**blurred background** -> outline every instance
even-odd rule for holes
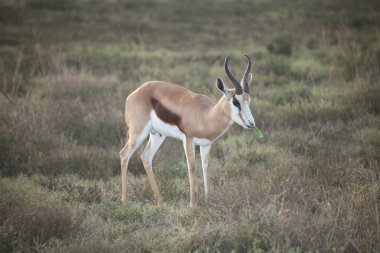
[[[380,250],[380,168],[380,1],[221,0],[209,1],[46,0],[1,0],[0,8],[0,252],[164,252],[168,251],[227,252],[375,252]],[[222,63],[227,55],[231,56],[230,66],[237,77],[242,75],[246,65],[245,53],[253,60],[252,110],[258,126],[264,131],[266,143],[257,143],[253,132],[235,126],[212,147],[209,174],[212,191],[209,202],[205,202],[199,155],[197,155],[197,195],[199,208],[189,210],[189,187],[182,145],[178,140],[167,140],[156,155],[154,169],[165,203],[162,207],[157,205],[137,152],[129,166],[129,189],[131,202],[125,206],[120,203],[120,167],[118,153],[125,143],[124,102],[129,93],[146,81],[161,80],[179,84],[195,92],[206,94],[216,101],[221,95],[214,86],[217,76],[228,82]]]

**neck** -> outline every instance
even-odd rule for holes
[[[207,111],[206,117],[205,117],[208,123],[209,136],[210,136],[212,140],[214,140],[222,136],[229,129],[232,124],[232,121],[230,115],[230,109],[228,105],[227,105],[224,97],[222,97],[216,104]]]

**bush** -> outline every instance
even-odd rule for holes
[[[63,149],[59,152],[56,150],[47,154],[43,155],[44,159],[41,167],[37,167],[37,172],[47,175],[59,175],[67,173],[72,173],[87,178],[102,178],[120,173],[120,162],[116,152],[112,154],[101,149],[72,146],[71,148]]]
[[[379,45],[380,38],[377,34],[372,38],[365,41],[362,41],[363,38],[359,37],[346,28],[343,28],[339,34],[339,46],[340,50],[338,56],[338,67],[341,71],[342,75],[345,79],[350,81],[356,79],[363,79],[372,82],[378,82],[380,74],[380,49]]]
[[[291,66],[290,61],[286,58],[282,56],[280,56],[272,57],[274,56],[270,57],[265,62],[263,67],[262,65],[263,70],[268,73],[274,75],[278,77],[282,76],[286,76],[290,74]]]
[[[274,54],[289,56],[292,54],[292,44],[293,44],[291,36],[287,35],[282,35],[284,36],[278,36],[273,38],[272,40],[267,46],[268,51]]]
[[[0,252],[7,253],[8,253],[14,252],[15,246],[16,241],[17,243],[17,234],[14,230],[12,226],[7,223],[9,222],[5,222],[1,225],[0,226]]]
[[[104,240],[97,240],[87,241],[87,240],[80,243],[74,243],[68,246],[61,249],[56,250],[53,252],[72,253],[117,253],[122,252],[126,250],[126,248],[120,247],[118,247],[111,245]]]
[[[312,96],[311,90],[303,85],[298,85],[294,86],[290,85],[285,88],[277,89],[276,91],[270,99],[271,100],[277,105],[293,104],[298,102],[300,103],[304,101],[304,100],[308,102],[311,100]]]
[[[11,245],[20,249],[24,249],[37,244],[44,244],[55,238],[60,239],[68,238],[79,232],[81,223],[78,219],[73,216],[73,213],[59,203],[44,199],[47,197],[35,196],[36,193],[34,189],[26,189],[30,192],[24,193],[25,187],[31,187],[23,185],[22,190],[16,188],[16,184],[10,183],[0,184],[0,219],[2,231],[6,233],[1,236],[2,240],[8,240],[8,247]]]
[[[327,64],[323,64],[313,57],[314,58],[303,58],[295,59],[291,64],[291,73],[293,77],[297,80],[304,80],[311,84],[315,83],[319,83],[327,79],[328,79],[330,69],[329,68]]]
[[[359,84],[345,97],[344,101],[347,109],[357,114],[368,113],[376,115],[380,115],[380,86],[378,85],[363,84]]]
[[[17,239],[19,243],[30,245],[36,243],[43,244],[54,238],[62,239],[69,236],[72,232],[77,232],[78,228],[78,223],[74,219],[69,211],[61,206],[60,205],[48,206],[39,205],[39,206],[20,207],[12,210],[12,212],[8,215],[7,220],[14,230],[17,231]]]

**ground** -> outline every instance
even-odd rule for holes
[[[380,167],[380,4],[375,1],[260,1],[175,1],[163,0],[156,1],[20,0],[3,0],[0,5],[0,251],[5,252],[319,252],[380,252]],[[126,96],[146,80],[162,80],[177,83],[193,91],[210,96],[216,101],[221,95],[215,87],[215,78],[220,77],[227,81],[223,66],[224,56],[231,55],[230,67],[238,77],[243,74],[246,62],[245,53],[253,59],[252,113],[265,136],[265,143],[259,143],[252,132],[236,125],[212,147],[209,173],[211,188],[210,199],[205,202],[199,154],[196,166],[198,208],[189,209],[189,188],[186,165],[181,143],[175,140],[167,140],[157,154],[154,169],[165,203],[157,205],[137,152],[130,164],[129,173],[130,202],[126,205],[121,204],[119,150],[123,147],[126,136],[123,107]]]

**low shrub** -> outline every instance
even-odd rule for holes
[[[287,57],[283,56],[269,56],[264,62],[257,66],[258,71],[266,73],[269,75],[274,75],[278,80],[282,76],[289,76],[291,73],[291,63],[289,59]]]
[[[294,60],[291,64],[291,76],[297,80],[304,80],[311,84],[317,83],[321,83],[323,81],[327,80],[329,77],[329,72],[331,69],[328,64],[324,64],[312,57],[313,58],[299,58]]]
[[[115,246],[111,244],[111,246],[107,241],[103,240],[87,240],[80,243],[72,243],[71,245],[58,249],[53,250],[53,252],[70,253],[115,253],[122,252],[126,250],[126,248],[120,247]]]
[[[278,36],[274,37],[270,43],[267,46],[268,51],[274,54],[289,56],[292,54],[292,48],[293,44],[291,36],[287,35],[281,35],[283,36]]]
[[[17,242],[17,234],[14,230],[12,226],[7,223],[9,222],[5,222],[1,225],[0,226],[0,251],[4,253],[9,253],[14,252],[14,251],[16,247],[15,243]]]
[[[345,97],[344,102],[346,106],[347,110],[349,110],[358,114],[367,113],[376,115],[380,115],[380,85],[359,84],[353,88],[349,94]]]
[[[48,196],[35,196],[38,192],[29,185],[23,186],[21,190],[16,188],[17,183],[13,183],[5,182],[5,184],[0,184],[0,219],[2,230],[6,230],[7,236],[1,239],[12,240],[8,245],[18,249],[27,249],[32,246],[38,244],[44,244],[55,238],[60,239],[69,238],[79,232],[81,228],[81,223],[79,219],[67,208],[56,202],[46,199]],[[30,192],[25,192],[26,189]]]
[[[355,79],[363,79],[373,82],[378,82],[380,71],[380,49],[379,45],[380,37],[375,32],[373,36],[362,38],[345,27],[343,27],[339,33],[339,48],[340,50],[338,56],[337,66],[341,71],[341,75],[347,80],[351,81]]]
[[[296,86],[289,85],[289,87],[277,89],[273,95],[270,99],[272,101],[277,105],[293,104],[299,102],[303,102],[303,100],[309,101],[312,97],[312,95],[311,91],[308,87],[301,85],[294,85]]]
[[[42,244],[48,242],[50,239],[55,238],[61,239],[68,236],[73,232],[78,230],[78,224],[68,210],[59,205],[47,206],[39,205],[41,206],[36,206],[20,207],[12,210],[12,212],[8,215],[7,220],[14,230],[17,231],[17,239],[20,243],[30,245],[34,243]]]

